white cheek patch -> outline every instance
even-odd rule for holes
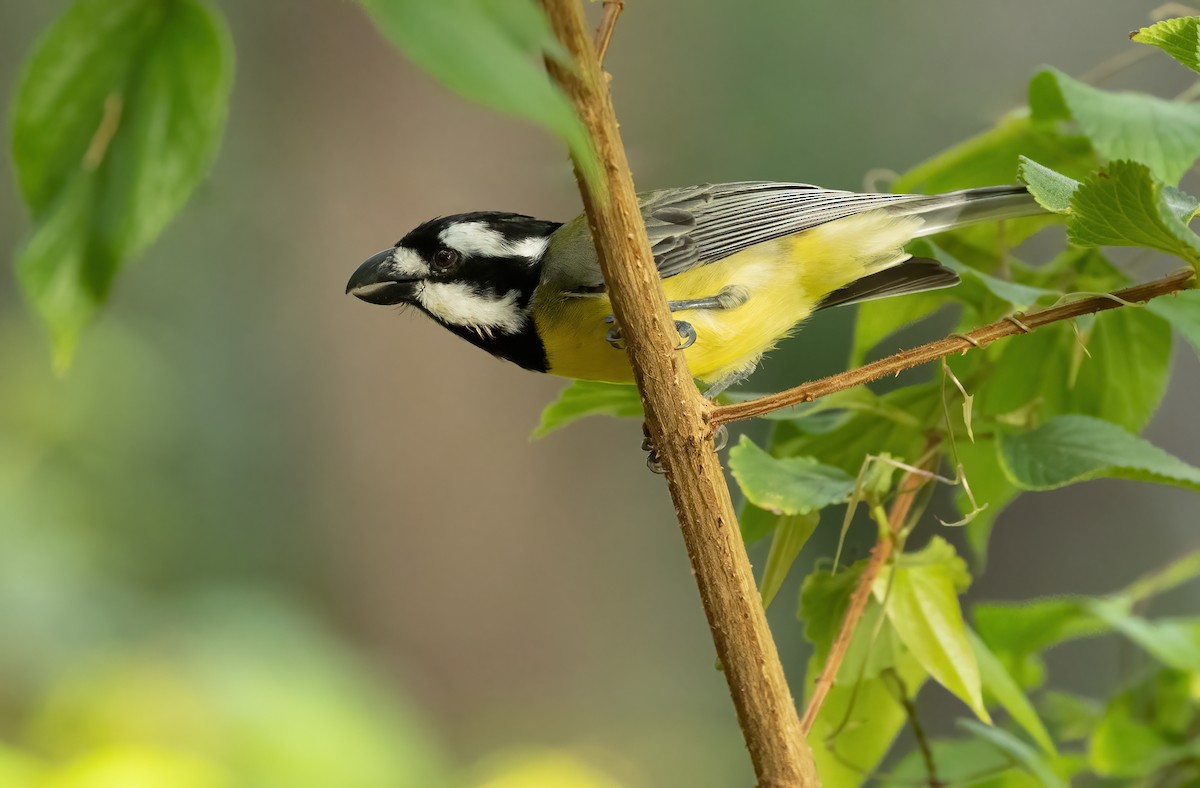
[[[548,243],[548,238],[538,237],[530,237],[511,242],[500,232],[490,227],[485,222],[462,222],[451,225],[439,233],[438,238],[441,243],[466,255],[494,257],[508,257],[517,256],[524,257],[532,261],[540,258]]]
[[[521,330],[527,319],[526,312],[517,306],[518,290],[512,290],[502,296],[493,296],[479,293],[473,286],[460,282],[427,282],[417,297],[422,307],[434,316],[447,324],[464,327],[483,335],[490,335],[494,333],[515,334]]]
[[[407,278],[422,278],[428,276],[429,272],[428,266],[417,252],[402,246],[398,246],[393,250],[389,267],[398,277]]]

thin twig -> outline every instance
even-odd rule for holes
[[[938,777],[936,763],[928,738],[920,721],[917,708],[909,694],[906,684],[894,667],[890,667],[880,674],[890,679],[896,684],[896,697],[903,707],[909,720],[910,726],[926,767],[927,779],[925,783],[929,788],[943,788],[946,784]]]
[[[596,55],[599,62],[603,64],[607,49],[616,26],[618,18],[624,9],[624,0],[604,0],[603,5],[604,15],[596,33],[595,42]]]
[[[1020,317],[1007,317],[965,334],[956,334],[916,348],[900,352],[872,363],[755,400],[711,407],[710,418],[714,426],[752,418],[784,408],[808,402],[930,362],[957,352],[965,353],[973,348],[983,348],[999,339],[1022,333],[1059,321],[1120,307],[1127,303],[1141,303],[1157,297],[1189,289],[1197,275],[1191,270],[1185,270],[1163,278],[1112,293],[1062,304]]]
[[[873,585],[893,551],[896,536],[902,531],[919,492],[930,478],[930,470],[936,459],[932,452],[926,452],[927,458],[921,466],[908,471],[902,479],[888,515],[889,532],[882,535],[871,550],[868,562],[853,592],[837,636],[833,643],[821,673],[817,680],[801,721],[801,727],[806,737],[810,732],[828,693],[836,682],[837,675],[871,595]]]

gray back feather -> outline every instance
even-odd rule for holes
[[[936,196],[857,193],[824,189],[807,184],[751,181],[660,190],[639,195],[643,217],[659,275],[665,278],[701,265],[724,259],[750,247],[869,210],[886,209],[902,215],[930,215],[926,234],[973,221],[1032,213],[1037,208],[1022,186],[967,190]],[[552,282],[565,291],[594,292],[604,287],[591,238],[583,216],[557,230],[543,259],[543,281]]]

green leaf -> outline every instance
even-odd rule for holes
[[[887,676],[880,676],[859,682],[838,682],[829,692],[808,738],[817,770],[824,786],[857,786],[879,763],[909,718],[898,696],[901,685],[909,698],[915,698],[926,677],[925,673],[910,655],[904,654]],[[821,667],[814,659],[809,662],[806,686],[809,692]]]
[[[1200,353],[1200,290],[1190,290],[1169,296],[1157,298],[1149,302],[1147,306],[1149,311],[1165,319]]]
[[[1158,47],[1193,71],[1200,71],[1200,17],[1190,16],[1162,20],[1151,26],[1142,28],[1131,35],[1133,41]]]
[[[1030,105],[1035,123],[1045,123],[1072,118],[1102,156],[1109,160],[1130,159],[1144,164],[1161,180],[1175,184],[1200,156],[1200,107],[1137,93],[1103,91],[1078,81],[1055,69],[1049,69],[1034,77],[1030,84]],[[1021,152],[1037,160],[1041,157],[1028,151]]]
[[[972,720],[960,720],[959,724],[980,739],[987,742],[1000,751],[1010,756],[1029,773],[1039,780],[1040,784],[1046,788],[1067,788],[1067,784],[1062,780],[1048,761],[1034,748],[1007,731],[999,728],[982,725]]]
[[[809,514],[831,504],[845,501],[855,486],[855,479],[841,469],[822,464],[812,457],[775,458],[757,446],[745,435],[738,444],[730,450],[728,460],[729,469],[749,501],[758,507],[781,514]]]
[[[1125,308],[1098,315],[1090,329],[1080,329],[1078,335],[1067,322],[1042,328],[1032,334],[1013,338],[1001,349],[991,380],[981,389],[978,407],[983,417],[997,417],[1036,405],[1036,412],[1046,418],[1067,413],[1080,413],[1112,421],[1132,430],[1141,430],[1155,410],[1165,392],[1170,370],[1171,333],[1168,325],[1156,315],[1144,309]]]
[[[1036,779],[1022,771],[1011,768],[1012,758],[989,743],[975,739],[954,739],[950,740],[936,740],[930,743],[930,749],[940,784],[946,786],[969,786],[973,788],[1043,788]],[[917,749],[912,749],[878,785],[885,786],[927,786],[930,777],[923,754]]]
[[[1079,185],[1079,181],[1061,174],[1026,157],[1021,155],[1018,173],[1019,180],[1026,184],[1030,192],[1042,207],[1050,211],[1061,214],[1069,211],[1072,196]]]
[[[999,444],[1001,461],[1007,475],[1018,487],[1028,490],[1048,490],[1087,480],[1105,477],[1122,478],[1170,484],[1200,491],[1200,469],[1184,462],[1115,424],[1082,415],[1057,416],[1038,428],[1027,432],[1001,435]]]
[[[965,565],[946,540],[936,537],[919,552],[904,555],[879,575],[872,588],[875,598],[885,607],[888,618],[900,639],[926,671],[937,681],[965,702],[981,720],[991,723],[990,717],[983,703],[979,667],[969,641],[957,594],[970,581]]]
[[[819,523],[819,512],[783,516],[776,527],[764,569],[760,587],[760,591],[764,608],[769,606],[777,594],[794,562]]]
[[[232,48],[222,19],[201,0],[78,0],[48,30],[25,65],[11,115],[12,151],[18,182],[35,224],[32,237],[18,255],[18,277],[25,293],[50,330],[57,365],[64,368],[71,360],[81,330],[98,312],[120,267],[156,239],[209,170],[224,130],[232,71]]]
[[[866,561],[860,561],[838,573],[821,570],[812,571],[805,579],[802,587],[799,617],[805,622],[805,636],[813,646],[813,657],[818,666],[824,666],[833,643],[839,633],[854,590],[860,579]],[[838,672],[838,682],[848,686],[880,676],[882,672],[911,657],[897,641],[894,629],[887,620],[881,605],[870,599],[857,625]]]
[[[580,167],[591,181],[599,175],[597,163],[583,126],[566,97],[550,79],[538,59],[545,54],[562,61],[566,57],[539,8],[530,0],[359,0],[382,33],[419,66],[451,90],[472,101],[540,125],[567,143]]]
[[[1200,619],[1160,619],[1152,621],[1133,615],[1124,601],[1119,599],[1101,599],[1088,603],[1088,611],[1144,649],[1163,664],[1180,670],[1200,673]]]
[[[1019,309],[1025,309],[1048,297],[1057,298],[1062,294],[1055,291],[993,276],[961,262],[947,251],[930,243],[932,256],[957,273],[966,281],[976,281],[990,294]]]
[[[1179,216],[1181,211],[1188,217],[1196,210],[1196,201],[1183,193],[1165,186],[1155,179],[1144,165],[1127,161],[1114,161],[1103,171],[1087,178],[1073,194],[1070,206],[1072,218],[1068,225],[1068,235],[1073,244],[1084,246],[1136,246],[1156,249],[1178,257],[1196,266],[1200,266],[1200,239]]]
[[[1010,714],[1013,720],[1022,727],[1048,755],[1057,756],[1057,750],[1043,723],[1022,689],[1008,672],[1002,663],[990,650],[985,642],[974,632],[968,629],[967,635],[976,658],[979,668],[983,690]]]
[[[637,388],[633,385],[574,380],[561,391],[558,398],[543,410],[539,424],[532,434],[531,439],[540,439],[551,433],[585,417],[599,415],[618,417],[642,417],[644,413]]]

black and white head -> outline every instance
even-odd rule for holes
[[[544,363],[525,343],[516,339],[531,336],[530,302],[540,277],[542,256],[559,224],[510,213],[480,212],[443,217],[421,224],[392,247],[371,257],[354,272],[345,291],[368,303],[385,305],[412,304],[459,335],[493,353],[531,368]]]

